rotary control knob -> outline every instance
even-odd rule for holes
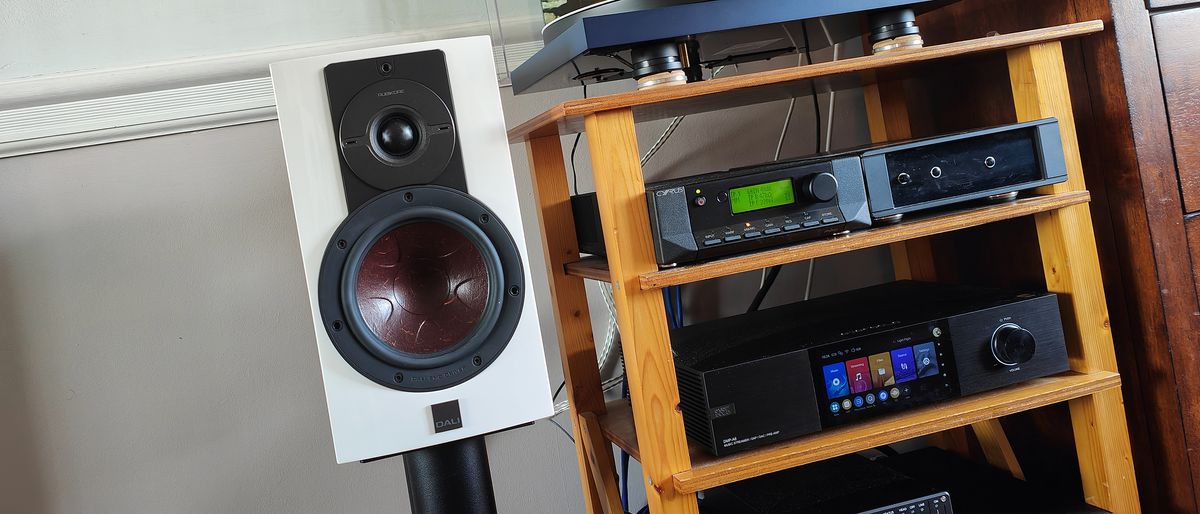
[[[996,361],[1005,366],[1014,366],[1030,361],[1035,354],[1036,341],[1033,335],[1027,330],[1014,323],[1006,323],[997,328],[991,337],[991,351]]]
[[[812,202],[827,202],[833,199],[837,196],[838,188],[838,182],[836,178],[833,174],[827,172],[823,172],[803,178],[801,185],[801,195]]]

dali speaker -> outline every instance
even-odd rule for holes
[[[551,395],[516,189],[489,37],[475,37],[362,50],[283,62],[271,66],[293,203],[337,461],[359,461],[444,444],[525,424],[552,415]]]

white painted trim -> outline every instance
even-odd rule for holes
[[[425,40],[456,37],[479,31],[481,27],[456,27],[425,33],[388,34],[128,68],[80,72],[0,82],[0,158],[229,126],[275,119],[275,101],[268,69],[270,63],[317,55]],[[541,48],[540,41],[494,47],[495,61],[515,67]]]

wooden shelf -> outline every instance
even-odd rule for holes
[[[692,444],[689,448],[692,468],[673,475],[673,488],[682,495],[834,457],[894,443],[1097,393],[1120,386],[1119,374],[1106,371],[1087,373],[1070,372],[889,416],[853,425],[836,428],[726,457],[714,457]],[[607,438],[635,458],[640,458],[631,409],[627,399],[608,403],[607,414],[599,418],[600,425]]]
[[[729,108],[807,95],[812,80],[820,80],[824,90],[855,87],[874,82],[873,71],[942,59],[992,52],[1086,35],[1103,30],[1103,22],[1096,20],[931,46],[920,49],[866,56],[784,69],[715,79],[678,86],[657,88],[564,102],[508,131],[509,141],[515,143],[542,136],[574,133],[583,131],[583,118],[591,114],[630,107],[637,122]]]
[[[795,245],[647,273],[640,275],[640,288],[648,290],[689,283],[866,248],[964,229],[990,223],[1058,209],[1088,202],[1091,196],[1085,191],[1070,191],[1021,199],[1010,203],[983,206],[920,218],[913,218],[895,225],[871,228],[840,237],[811,241]],[[592,257],[565,265],[567,274],[584,278],[606,282],[610,281],[609,271],[603,259]]]

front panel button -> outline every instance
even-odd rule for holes
[[[724,238],[725,243],[726,242],[732,242],[737,241],[742,239],[742,237],[738,235],[729,235]]]
[[[786,231],[792,231],[800,229],[802,227],[798,224],[789,224],[785,226],[782,228]]]
[[[821,223],[826,224],[830,224],[837,223],[841,220],[840,219],[836,217],[829,217],[821,220]]]
[[[781,232],[781,229],[777,227],[772,227],[774,228],[768,228],[764,230],[764,234],[769,235],[773,235]]]
[[[820,222],[815,220],[810,220],[803,223],[804,228],[811,228],[820,225]]]
[[[708,239],[710,240],[705,240],[703,243],[706,247],[718,245],[722,243],[722,241],[721,240],[713,239]]]
[[[753,238],[758,237],[762,235],[762,233],[758,231],[751,231],[743,233],[743,237],[748,238]]]

